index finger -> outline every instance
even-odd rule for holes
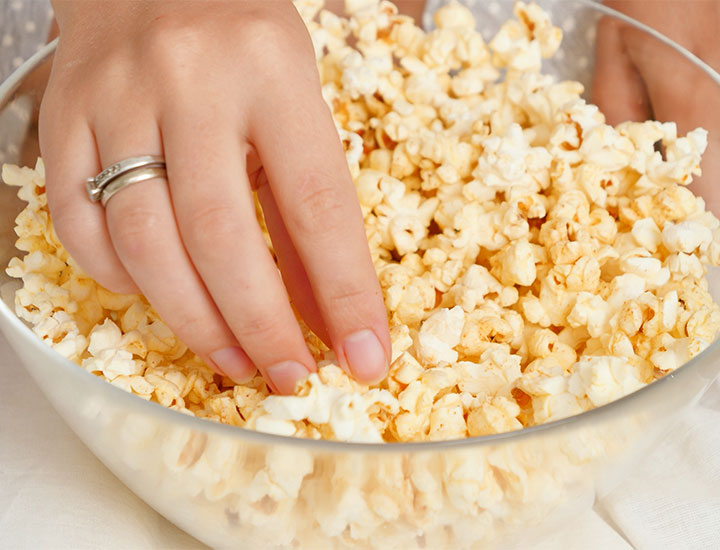
[[[319,86],[310,79],[305,67],[305,74],[294,75],[293,82],[306,82],[305,89],[278,87],[274,98],[264,103],[273,113],[259,113],[251,127],[251,136],[260,156],[281,216],[308,275],[312,289],[340,363],[359,381],[370,382],[379,380],[386,374],[391,354],[386,312],[377,276],[371,259],[361,211],[340,140],[328,108],[322,99]],[[294,100],[298,95],[307,99],[301,104]]]

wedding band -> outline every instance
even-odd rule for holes
[[[104,191],[110,184],[115,179],[128,173],[142,168],[151,167],[165,167],[164,157],[151,155],[132,157],[118,162],[106,168],[96,176],[86,180],[86,189],[90,200],[94,202],[101,201],[104,195]],[[104,200],[103,205],[108,201]]]
[[[102,206],[105,207],[110,198],[123,189],[133,184],[157,178],[166,178],[166,170],[164,166],[146,166],[148,167],[135,168],[134,170],[127,172],[115,177],[102,189],[100,199]]]

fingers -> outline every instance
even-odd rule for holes
[[[720,172],[720,140],[717,136],[720,125],[720,100],[717,93],[717,84],[702,70],[670,47],[660,42],[646,33],[629,25],[620,24],[610,25],[603,20],[598,35],[598,54],[605,57],[604,67],[612,69],[613,63],[617,63],[617,52],[622,51],[622,64],[630,62],[635,69],[635,82],[639,75],[644,83],[655,120],[676,122],[679,135],[698,127],[709,129],[709,142],[701,165],[703,176],[694,178],[691,189],[705,198],[707,207],[715,213],[720,212],[720,195],[717,191],[715,183]],[[720,50],[715,47],[720,6],[715,2],[699,2],[685,3],[669,1],[608,1],[607,4],[658,30],[712,65],[720,66]],[[618,78],[618,86],[607,85],[602,88],[609,96],[601,103],[600,107],[612,113],[613,109],[625,105],[627,101],[616,102],[610,95],[616,89],[627,90],[627,81]],[[619,116],[608,117],[613,124],[624,118],[650,118],[650,109],[637,113],[623,113]],[[611,75],[602,80],[613,79]]]
[[[85,190],[85,180],[99,173],[101,168],[93,134],[82,117],[74,116],[65,120],[58,118],[60,111],[44,103],[41,111],[40,122],[41,151],[46,167],[46,185],[49,208],[52,215],[54,227],[59,239],[70,255],[88,275],[110,290],[119,293],[137,293],[138,289],[116,254],[109,236],[102,207],[90,201]]]
[[[215,121],[208,114],[200,121],[189,120],[187,114],[190,110],[183,109],[174,116],[168,116],[164,128],[166,157],[172,198],[182,237],[193,262],[222,314],[241,345],[275,391],[291,394],[297,381],[316,368],[291,307],[278,270],[268,250],[256,220],[254,202],[245,170],[244,153],[237,134],[218,130],[227,127],[222,114]]]
[[[177,337],[220,372],[237,382],[246,382],[257,370],[241,348],[206,289],[185,250],[178,231],[166,181],[157,179],[132,185],[120,191],[109,200],[106,206],[107,223],[112,242],[122,262],[142,291]],[[103,166],[131,157],[148,154],[161,154],[162,150],[160,136],[156,126],[147,124],[154,119],[149,115],[140,119],[101,125],[96,129]],[[132,139],[118,139],[119,136],[132,136]]]
[[[611,17],[605,17],[598,23],[595,68],[592,86],[592,98],[606,117],[608,124],[615,125],[625,121],[642,121],[652,117],[648,95],[643,79],[625,48],[621,33],[623,23]]]
[[[263,170],[258,174],[257,195],[262,207],[265,220],[271,239],[283,280],[294,304],[307,324],[328,346],[332,345],[329,333],[324,323],[321,312],[314,298],[312,288],[304,267],[286,229]]]
[[[703,176],[694,178],[691,189],[705,198],[707,208],[714,212],[720,212],[720,196],[716,185],[720,164],[717,157],[720,147],[718,132],[720,128],[720,103],[717,84],[703,71],[668,46],[660,43],[641,32],[634,29],[626,29],[623,35],[624,42],[647,87],[654,119],[665,122],[670,121],[676,122],[679,135],[700,127],[709,130],[709,142],[701,164]],[[667,78],[668,74],[674,75],[672,79]]]
[[[391,351],[386,314],[378,281],[370,256],[361,212],[342,148],[329,111],[321,98],[313,69],[308,67],[293,67],[285,77],[291,81],[304,84],[290,89],[279,85],[273,97],[263,102],[268,110],[258,110],[251,122],[250,137],[260,156],[282,219],[306,271],[316,300],[340,363],[359,380],[365,382],[377,381],[386,374]],[[297,97],[305,98],[304,102],[296,102]]]

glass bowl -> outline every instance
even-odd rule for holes
[[[696,402],[720,372],[720,352],[718,341],[677,371],[622,399],[574,417],[510,433],[444,442],[375,445],[303,440],[259,433],[182,415],[122,391],[69,362],[40,341],[13,312],[13,291],[17,283],[1,272],[0,327],[36,382],[71,428],[117,477],[151,506],[182,529],[212,547],[343,549],[347,548],[420,549],[509,548],[532,543],[586,509],[620,482],[631,465],[645,455],[689,406]],[[50,44],[27,62],[0,86],[0,126],[7,160],[32,166],[38,153],[37,113],[54,46]],[[691,54],[655,32],[600,5],[580,1],[563,3],[577,8],[580,17],[620,17],[639,32],[650,32],[658,53],[683,56],[687,71],[719,92],[720,77]],[[15,255],[13,221],[22,206],[13,189],[0,184],[0,264],[4,266]],[[561,59],[571,59],[578,54],[571,39],[561,47]],[[711,272],[710,285],[716,300],[720,293],[720,281]],[[569,63],[559,64],[558,73],[568,72]]]

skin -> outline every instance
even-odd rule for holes
[[[291,394],[296,381],[316,368],[290,304],[290,298],[308,325],[336,351],[341,365],[361,381],[372,382],[385,376],[391,351],[385,308],[367,245],[361,212],[331,114],[323,101],[311,41],[299,16],[290,1],[245,0],[237,2],[55,2],[60,41],[40,115],[40,146],[47,165],[47,196],[58,235],[74,259],[96,280],[114,292],[143,292],[177,336],[215,368],[240,383],[260,370],[274,391]],[[129,157],[150,154],[166,156],[168,179],[131,186],[112,198],[105,209],[88,201],[82,182],[108,165]],[[278,256],[279,273],[256,221],[252,190],[256,188]]]
[[[303,23],[289,0],[112,2],[54,1],[61,39],[40,113],[40,147],[46,163],[48,200],[59,238],[86,272],[110,290],[123,293],[143,292],[176,335],[218,372],[242,383],[259,370],[276,393],[292,393],[296,381],[317,367],[303,339],[293,308],[336,354],[341,365],[361,382],[377,381],[386,374],[391,351],[385,308],[368,249],[359,205],[330,112],[323,101],[311,43]],[[668,87],[668,74],[677,74],[681,65],[668,57],[667,64],[648,52],[647,39],[621,24],[600,23],[594,96],[612,123],[656,117],[679,122],[681,133],[698,125],[720,130],[720,108],[708,109],[680,99],[694,95],[708,105],[716,105],[717,87],[675,78],[681,88]],[[611,4],[689,46],[712,65],[719,66],[716,30],[720,25],[718,2],[663,2],[613,2]],[[132,186],[115,195],[105,209],[87,199],[83,182],[118,160],[145,154],[165,155],[168,178]],[[252,190],[257,190],[277,257],[279,272],[256,224]],[[424,8],[424,0],[399,0],[400,10],[418,19]],[[707,176],[697,187],[707,193]]]
[[[720,87],[682,56],[643,32],[620,22],[616,19],[602,19],[598,28],[595,75],[593,81],[593,99],[605,114],[609,123],[614,125],[627,120],[641,121],[649,119],[677,122],[679,135],[701,126],[709,131],[709,142],[702,164],[703,175],[691,185],[691,189],[705,199],[709,210],[720,216],[720,193],[715,192],[713,183],[720,177]],[[720,3],[715,0],[634,0],[604,2],[608,5],[654,28],[688,49],[716,70],[720,70]]]

